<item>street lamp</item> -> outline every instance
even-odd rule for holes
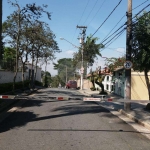
[[[84,70],[83,65],[83,46],[82,48],[82,52],[81,50],[82,57],[81,70],[80,68],[81,76],[81,80],[80,78],[81,82],[81,86],[80,84],[81,88],[80,86],[81,90],[83,90],[83,74]],[[66,41],[75,47],[79,49],[80,47],[77,46],[70,42],[64,38],[60,37],[60,40],[65,40]],[[83,40],[84,39],[80,38],[80,44],[83,44]]]
[[[60,40],[64,40],[71,44],[72,45],[77,48],[79,48],[79,47],[70,42],[64,38],[60,37]]]

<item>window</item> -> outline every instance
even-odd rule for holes
[[[106,88],[108,91],[109,89],[109,85],[107,83]]]
[[[106,80],[109,81],[109,77],[108,75]]]

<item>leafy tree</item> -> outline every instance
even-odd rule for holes
[[[56,62],[58,63],[53,63],[54,65],[54,69],[58,71],[58,76],[60,77],[62,86],[65,86],[65,84],[67,81],[72,79],[73,80],[74,80],[76,72],[76,68],[73,66],[73,62],[72,58],[64,58],[60,59]]]
[[[150,83],[148,75],[148,73],[150,70],[150,12],[146,13],[146,12],[142,15],[136,18],[136,22],[133,23],[133,34],[132,32],[133,37],[133,41],[132,52],[131,51],[132,56],[133,68],[135,70],[137,70],[141,72],[143,71],[144,73],[147,87],[149,96],[149,101],[150,99]]]
[[[84,65],[83,63],[85,71],[86,74],[87,67],[88,67],[93,65],[95,60],[98,57],[96,56],[101,56],[100,49],[104,47],[102,44],[98,43],[99,44],[95,43],[99,40],[98,39],[97,37],[91,37],[91,34],[88,38],[87,36],[86,42],[84,44],[83,55]],[[81,68],[81,64],[78,63],[81,62],[82,58],[82,48],[80,47],[78,52],[74,53],[73,58],[73,62],[74,66],[79,67],[77,68]],[[77,66],[78,65],[80,66]]]
[[[15,84],[15,80],[17,75],[18,67],[18,60],[20,59],[22,63],[22,68],[23,68],[29,57],[29,54],[32,61],[32,65],[33,63],[35,58],[37,59],[36,63],[36,65],[39,59],[39,51],[43,55],[46,48],[51,52],[50,56],[51,56],[55,53],[52,52],[54,47],[58,49],[56,41],[54,41],[54,35],[51,31],[47,32],[49,30],[45,30],[46,23],[39,21],[43,14],[46,13],[48,17],[48,19],[51,19],[51,14],[48,12],[44,10],[47,6],[47,5],[38,6],[37,7],[35,3],[31,4],[27,4],[25,7],[21,8],[20,7],[18,3],[16,2],[11,4],[19,9],[13,12],[3,24],[3,34],[4,38],[9,37],[6,42],[12,47],[16,50],[16,64],[14,78],[14,86]],[[22,69],[22,76],[24,82],[24,70]],[[38,31],[38,37],[37,34],[34,34],[35,30]],[[51,35],[51,38],[47,38],[47,34]],[[43,44],[42,48],[40,47],[41,43]],[[42,57],[44,56],[40,55],[40,57],[44,58]],[[38,44],[36,43],[40,43],[40,45]],[[15,88],[13,85],[13,89]]]
[[[52,85],[50,86],[55,88],[59,86],[59,83],[61,83],[61,79],[60,78],[57,74],[56,76],[50,78],[52,79],[51,82],[52,80],[51,84]]]
[[[106,58],[106,61],[105,65],[109,68],[110,72],[113,72],[116,68],[121,67],[125,66],[124,65],[125,60],[126,60],[125,56],[121,56],[123,57],[116,58],[114,57],[110,58]]]
[[[10,47],[6,47],[4,48],[3,63],[2,68],[5,69],[9,70],[14,71],[15,64],[16,54],[14,53],[16,53],[15,49],[14,49]]]
[[[52,81],[50,72],[47,71],[43,73],[45,74],[42,76],[42,81],[44,86],[47,87],[50,85],[51,85],[51,83]]]

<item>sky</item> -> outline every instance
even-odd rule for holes
[[[48,6],[47,11],[51,12],[51,21],[45,15],[41,18],[44,22],[48,23],[51,29],[56,36],[55,40],[57,41],[59,48],[62,52],[55,54],[56,59],[48,64],[47,69],[51,74],[53,76],[57,74],[57,71],[53,69],[53,62],[57,63],[57,60],[64,58],[73,58],[73,53],[79,50],[72,45],[79,47],[81,42],[77,39],[81,37],[81,29],[77,28],[77,26],[87,26],[86,33],[86,37],[93,34],[93,37],[98,37],[99,39],[96,43],[101,43],[107,36],[110,32],[112,30],[111,34],[121,27],[127,20],[126,14],[128,7],[128,0],[71,0],[17,0],[21,8],[27,4],[35,3],[38,5],[47,4]],[[110,43],[106,44],[110,39],[111,37],[104,43],[102,43],[107,45],[101,51],[102,57],[99,56],[95,61],[94,65],[92,66],[92,70],[96,69],[99,65],[100,66],[104,67],[105,63],[105,58],[101,58],[104,57],[110,58],[113,57],[119,57],[123,56],[126,52],[126,29],[118,38]],[[149,11],[150,7],[145,8],[149,3],[150,5],[150,0],[132,0],[132,15],[133,17],[140,11],[144,8],[145,11]],[[3,0],[3,21],[5,21],[10,14],[18,8],[12,7],[8,0]],[[64,40],[59,39],[64,37]],[[44,64],[42,67],[44,71]],[[15,2],[15,0],[10,1]],[[120,1],[122,2],[119,4]]]

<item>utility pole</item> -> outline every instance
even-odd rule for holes
[[[81,66],[81,71],[80,69],[81,73],[81,82],[80,87],[81,85],[80,89],[83,90],[83,77],[84,71],[83,58],[84,45],[84,41],[86,34],[86,28],[88,27],[84,26],[78,26],[77,24],[77,28],[80,28],[82,31],[81,35],[82,33],[82,37],[80,39],[80,43],[82,48],[81,53],[82,57]]]
[[[129,63],[131,62],[131,58],[132,42],[132,0],[128,0],[128,5],[127,20],[126,41],[126,65],[128,61]],[[127,68],[129,69],[125,69],[125,99],[131,99],[131,67]],[[124,104],[124,108],[126,111],[130,111],[131,107],[131,103],[129,103],[125,102]],[[132,66],[131,64],[130,66]]]
[[[66,84],[67,82],[67,65],[66,67]]]

